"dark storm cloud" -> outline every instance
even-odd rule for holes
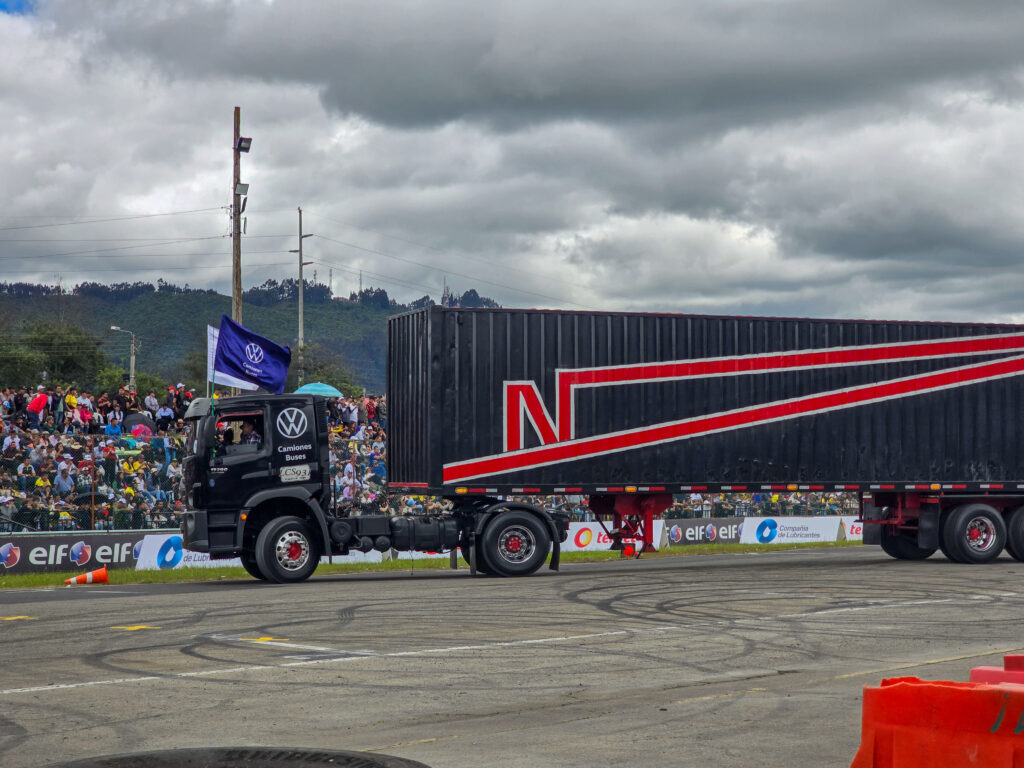
[[[180,76],[207,77],[216,74],[322,85],[325,104],[338,111],[359,113],[377,122],[405,126],[474,118],[495,125],[574,118],[648,121],[655,116],[672,117],[699,131],[789,118],[831,106],[891,98],[919,84],[978,77],[996,79],[1020,62],[1020,32],[1024,25],[1024,6],[1015,2],[964,3],[938,0],[893,3],[885,0],[790,2],[537,2],[338,3],[322,2],[233,3],[229,2],[137,3],[59,3],[52,12],[64,22],[96,25],[110,49],[144,54]]]
[[[464,2],[372,3],[191,1],[162,3],[56,1],[39,3],[37,19],[0,28],[20,67],[0,82],[0,109],[30,118],[12,130],[0,177],[13,180],[13,212],[33,216],[59,209],[90,211],[190,208],[225,203],[225,139],[232,104],[243,104],[243,132],[256,136],[242,174],[252,185],[250,235],[291,232],[298,203],[309,212],[308,228],[327,238],[308,246],[350,284],[361,270],[398,281],[384,286],[406,300],[447,283],[494,296],[507,305],[560,305],[540,295],[594,307],[843,316],[1024,319],[1024,282],[1014,268],[1024,250],[1018,148],[1024,139],[1024,4],[1017,2],[825,2]],[[207,234],[210,227],[165,226],[167,233]]]

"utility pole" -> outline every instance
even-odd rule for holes
[[[130,361],[129,384],[129,392],[136,392],[136,381],[135,377],[136,369],[136,356],[137,346],[135,333],[132,331],[130,339]]]
[[[302,225],[302,208],[298,207],[298,218],[299,234],[298,249],[288,251],[298,254],[298,329],[297,382],[300,387],[304,379],[304,288],[303,267],[313,262],[303,262],[303,239],[314,236],[310,234],[303,234]]]
[[[232,319],[237,323],[241,324],[242,318],[241,246],[240,210],[241,206],[240,181],[240,107],[236,106],[234,112],[233,158],[232,209]]]

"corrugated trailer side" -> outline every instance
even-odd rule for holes
[[[430,317],[426,309],[388,318],[387,398],[388,468],[389,483],[399,483],[408,488],[428,488],[431,478],[431,440],[430,417],[440,409],[439,398],[432,395]]]
[[[592,510],[610,517],[616,530],[639,532],[650,546],[650,521],[677,493],[768,490],[857,491],[865,501],[866,537],[897,557],[924,558],[940,546],[955,561],[982,562],[1006,550],[1024,556],[1024,452],[1015,434],[1024,405],[1024,326],[985,324],[510,310],[431,309],[417,315],[416,335],[405,329],[393,337],[390,364],[406,383],[393,391],[416,426],[398,424],[400,409],[393,410],[393,486],[398,490],[417,487],[456,498],[539,493],[588,493]],[[409,376],[412,356],[429,376]],[[410,338],[430,346],[428,367],[423,361],[425,353]],[[429,389],[429,406],[415,387]]]
[[[429,322],[440,325],[443,351],[437,365],[443,407],[430,428],[444,435],[430,481],[434,491],[479,484],[509,492],[513,487],[581,487],[592,492],[610,485],[657,485],[678,493],[684,486],[726,487],[789,484],[862,487],[896,483],[980,483],[1024,481],[1024,456],[1011,423],[1024,407],[1024,365],[1015,359],[1024,348],[1024,328],[1018,326],[527,311],[434,309]]]

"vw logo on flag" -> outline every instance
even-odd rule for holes
[[[289,438],[295,438],[304,433],[307,428],[307,419],[304,413],[301,409],[292,407],[282,410],[276,420],[277,431],[283,436]]]
[[[264,353],[260,345],[253,343],[248,343],[245,348],[245,353],[248,360],[253,364],[257,364],[263,361]]]

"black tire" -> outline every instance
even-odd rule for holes
[[[1002,516],[998,511],[986,504],[975,503],[962,505],[952,510],[942,526],[941,539],[948,557],[956,562],[971,564],[982,564],[994,561],[1002,551],[1007,541],[1007,528]]]
[[[492,575],[491,569],[488,566],[483,552],[483,548],[481,544],[481,540],[478,540],[477,547],[477,551],[475,568],[477,573],[481,575]],[[471,546],[468,541],[468,539],[464,539],[460,544],[460,548],[463,558],[467,564],[470,563],[470,550]]]
[[[1012,511],[1007,518],[1007,539],[1005,549],[1013,558],[1019,561],[1024,561],[1024,505]]]
[[[952,510],[943,510],[940,516],[939,531],[939,547],[944,556],[952,562],[963,562],[959,554],[959,550],[954,550],[947,542],[954,541],[951,533],[947,539],[946,529]]]
[[[255,555],[251,552],[243,552],[240,558],[243,568],[253,577],[260,580],[266,580],[266,576],[259,570]]]
[[[541,567],[547,558],[551,545],[550,535],[544,523],[528,512],[506,509],[489,522],[483,533],[482,539],[478,540],[478,562],[482,551],[487,566],[493,574],[501,576],[523,576],[532,574]]]
[[[279,583],[297,582],[307,579],[315,570],[319,562],[321,546],[313,535],[308,524],[300,518],[291,516],[274,519],[267,523],[260,532],[256,544],[255,553],[257,566],[268,581]]]
[[[887,554],[896,559],[905,560],[923,560],[933,555],[937,548],[922,548],[917,545],[916,536],[906,532],[898,531],[890,525],[879,526],[881,530],[881,538],[880,545]]]

